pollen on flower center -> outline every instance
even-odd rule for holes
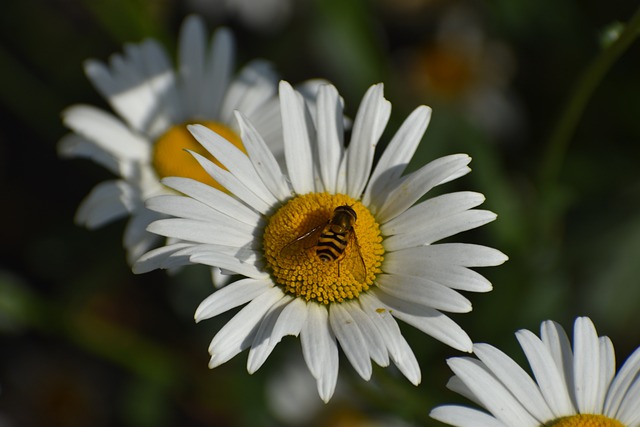
[[[191,178],[223,190],[223,187],[210,177],[186,149],[199,153],[220,166],[223,166],[201,146],[190,133],[186,127],[188,123],[173,126],[158,138],[154,146],[152,164],[159,177],[178,176]],[[232,129],[218,122],[202,121],[198,123],[214,131],[244,151],[240,137]]]
[[[266,259],[276,283],[284,288],[285,292],[304,299],[326,304],[353,299],[371,287],[383,261],[384,250],[378,224],[370,211],[361,203],[344,194],[312,193],[292,198],[271,217],[265,229],[263,244]]]
[[[625,427],[624,424],[619,421],[600,414],[576,414],[558,419],[547,425],[550,427]]]

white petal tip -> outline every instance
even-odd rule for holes
[[[333,395],[333,391],[330,392],[325,395],[324,396],[322,392],[320,395],[320,397],[322,401],[326,404],[328,404],[331,399]]]
[[[293,91],[293,88],[289,82],[285,80],[281,80],[279,83],[279,90],[282,91],[284,90],[289,91]]]

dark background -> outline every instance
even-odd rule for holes
[[[285,339],[262,369],[250,377],[245,371],[246,353],[210,372],[206,347],[227,316],[194,325],[192,312],[211,289],[206,270],[194,266],[171,278],[159,271],[135,277],[127,266],[121,244],[124,221],[91,232],[73,225],[75,208],[95,184],[111,177],[107,171],[85,160],[62,160],[57,157],[56,143],[65,133],[59,111],[78,102],[109,109],[82,73],[82,62],[89,57],[105,61],[125,43],[155,37],[174,55],[178,28],[187,13],[202,13],[211,29],[223,24],[232,28],[237,39],[239,65],[259,56],[273,61],[284,79],[295,82],[320,76],[333,82],[346,100],[346,114],[354,115],[365,89],[381,80],[394,109],[384,142],[413,108],[423,103],[434,107],[433,119],[411,167],[415,168],[441,155],[465,151],[473,157],[472,173],[441,190],[479,190],[488,198],[484,206],[500,215],[494,223],[454,239],[500,248],[511,258],[504,266],[482,270],[496,288],[490,294],[470,295],[475,311],[454,317],[476,341],[491,342],[522,362],[523,358],[512,333],[523,327],[537,331],[541,320],[556,319],[570,332],[575,316],[590,315],[601,333],[611,336],[621,362],[640,342],[637,310],[640,305],[640,78],[640,49],[637,43],[628,48],[597,83],[572,133],[559,134],[568,101],[575,98],[581,77],[607,48],[606,33],[635,14],[631,1],[528,0],[450,1],[281,0],[290,12],[267,17],[263,24],[227,9],[222,2],[206,10],[201,3],[170,0],[24,0],[5,3],[0,19],[0,243],[0,426],[258,426],[295,425],[270,404],[270,396],[285,392],[272,384],[296,364],[289,355],[300,353],[298,341]],[[344,389],[326,406],[312,398],[304,425],[394,425],[390,418],[416,425],[435,425],[425,408],[461,399],[444,388],[450,373],[444,360],[459,353],[410,328],[403,329],[423,369],[423,383],[416,389],[392,369],[375,369],[371,384],[357,379],[348,363],[340,363]],[[454,10],[472,18],[444,37],[442,27]],[[470,30],[477,45],[464,44]]]

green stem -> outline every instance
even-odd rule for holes
[[[619,37],[606,48],[602,50],[585,71],[577,83],[571,96],[565,106],[547,144],[547,148],[541,163],[540,177],[541,191],[546,191],[556,182],[564,161],[569,144],[586,106],[594,91],[605,75],[615,62],[621,56],[640,34],[640,7],[623,29]]]

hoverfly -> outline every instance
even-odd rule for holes
[[[281,251],[282,256],[293,256],[301,250],[307,250],[313,248],[314,254],[323,262],[337,262],[338,276],[340,276],[340,263],[347,257],[354,279],[359,282],[364,283],[367,277],[365,264],[361,254],[354,228],[357,218],[356,213],[348,204],[336,207],[332,216],[328,221],[313,227],[284,246]]]

